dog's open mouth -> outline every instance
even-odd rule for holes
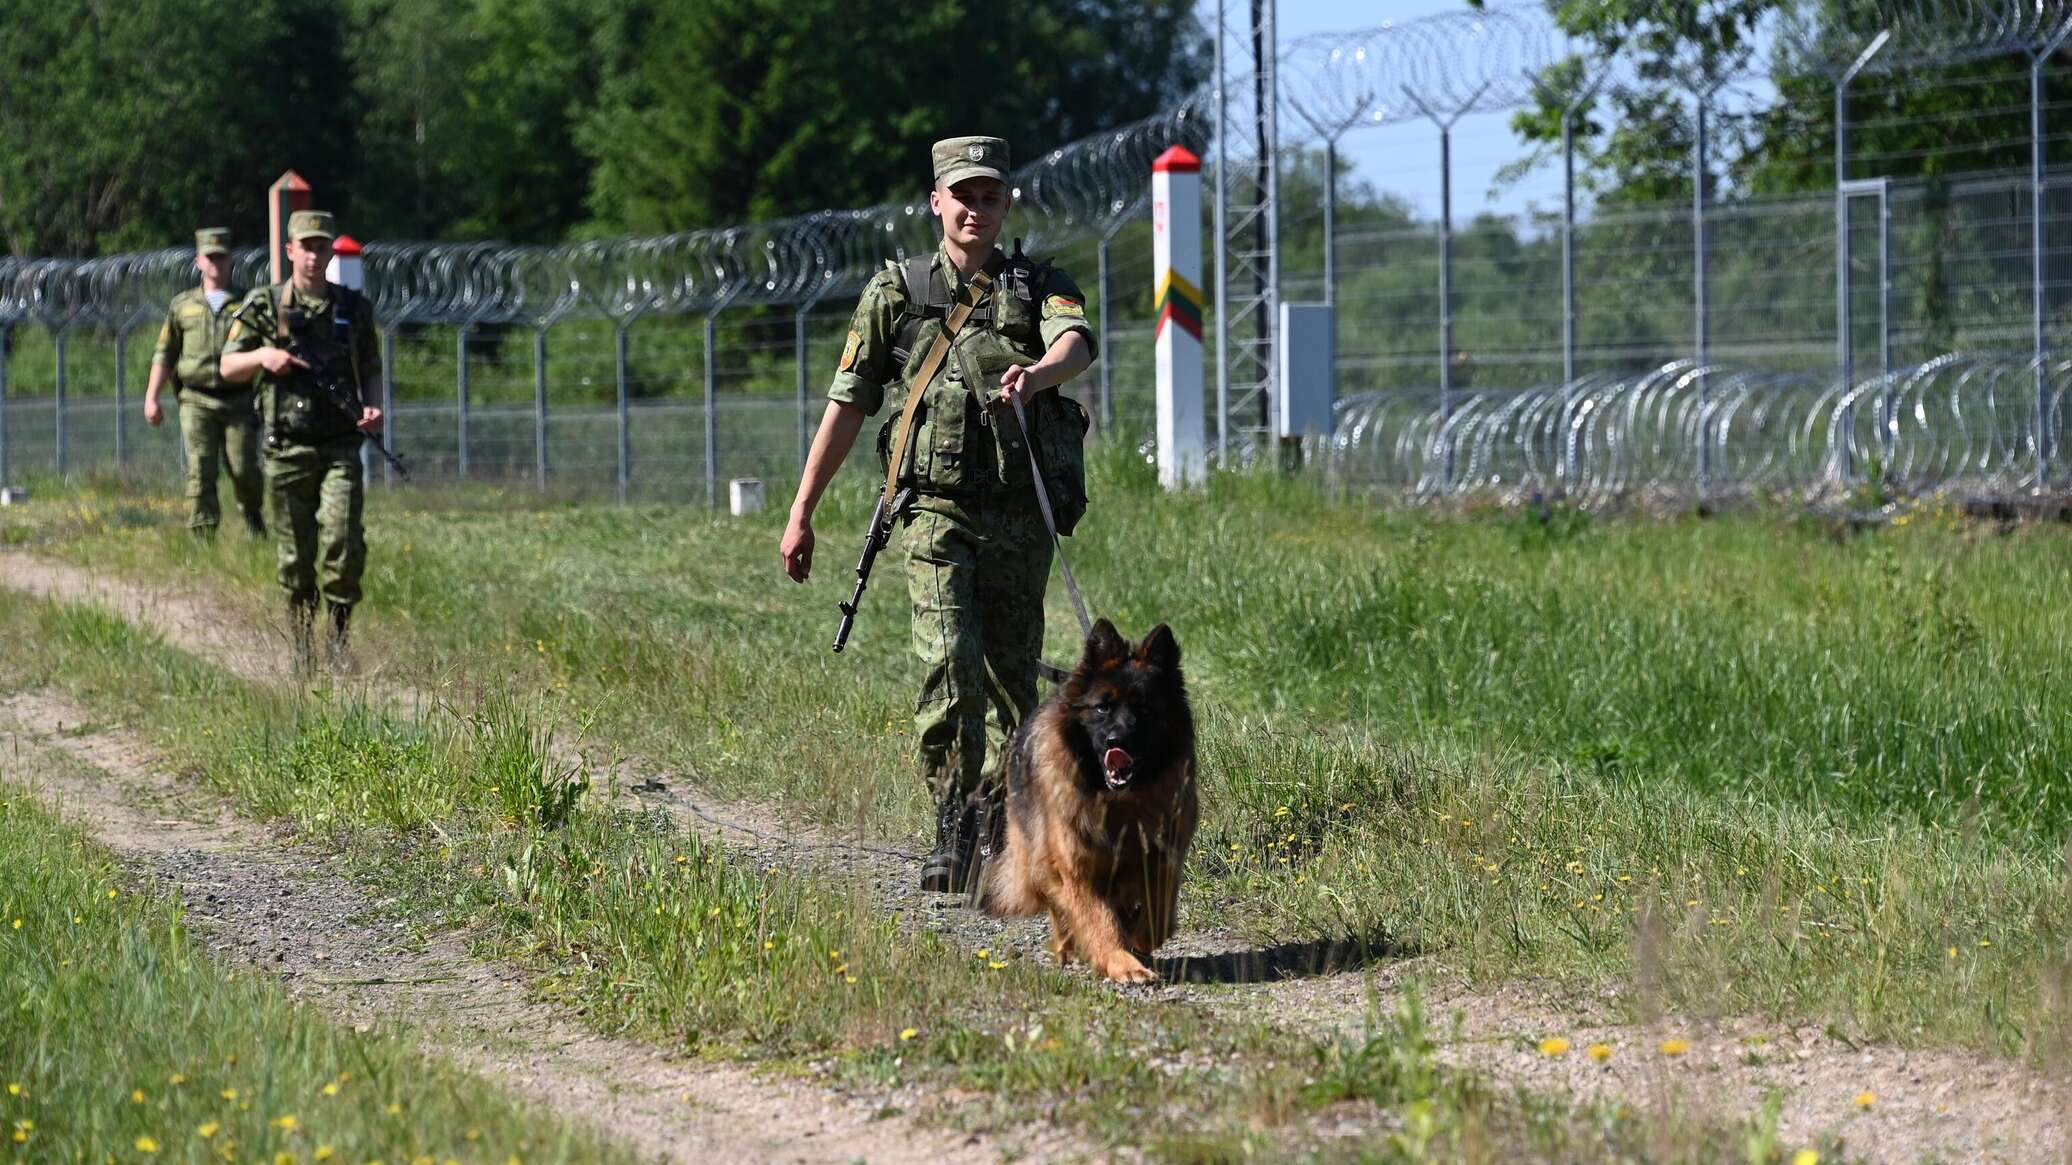
[[[1103,754],[1103,765],[1107,786],[1112,789],[1118,789],[1126,785],[1130,778],[1134,761],[1132,756],[1126,750],[1111,747]]]

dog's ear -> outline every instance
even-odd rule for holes
[[[1081,667],[1087,670],[1113,665],[1127,659],[1130,653],[1130,646],[1110,621],[1104,617],[1096,621],[1086,640]]]
[[[1147,634],[1136,649],[1136,657],[1150,666],[1169,670],[1179,668],[1181,653],[1174,636],[1168,625],[1160,623]]]

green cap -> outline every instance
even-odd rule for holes
[[[299,241],[312,237],[336,238],[337,232],[334,217],[331,212],[315,210],[294,211],[289,218],[288,233],[290,241]]]
[[[987,177],[1006,182],[1009,162],[1008,144],[1001,138],[985,136],[966,136],[937,141],[932,148],[933,173],[937,184],[947,187],[974,177]]]
[[[197,253],[204,256],[217,255],[228,255],[230,251],[230,233],[227,228],[211,227],[197,230],[195,240]]]

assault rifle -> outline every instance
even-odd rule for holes
[[[842,616],[833,645],[833,652],[842,652],[852,631],[856,615],[878,553],[889,544],[895,523],[913,501],[914,491],[905,487],[889,497],[882,490],[873,513],[856,570],[857,580],[850,599],[837,605]]]
[[[284,340],[283,350],[308,365],[306,374],[324,397],[346,414],[364,439],[370,442],[404,482],[410,481],[410,474],[401,457],[389,449],[377,434],[357,429],[357,424],[364,406],[356,389],[348,385],[327,360],[312,351],[297,337],[291,335]]]

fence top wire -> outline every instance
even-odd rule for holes
[[[571,315],[626,324],[645,315],[710,313],[733,303],[811,307],[828,295],[854,294],[882,265],[934,247],[937,234],[926,202],[908,201],[847,210],[824,210],[764,223],[553,245],[517,245],[493,241],[368,243],[363,254],[368,288],[381,318],[389,323],[514,324],[545,327]],[[1282,102],[1319,141],[1330,142],[1355,129],[1513,108],[1532,100],[1551,66],[1569,59],[1592,87],[1620,62],[1593,58],[1566,42],[1541,3],[1515,3],[1300,38],[1281,49],[1277,80]],[[1782,50],[1829,72],[1845,68],[1882,32],[1889,42],[1868,68],[1884,69],[2052,51],[2072,32],[2072,0],[1799,0],[1779,20]],[[1147,210],[1149,164],[1175,143],[1204,153],[1213,136],[1214,82],[1155,114],[1052,150],[1010,176],[1020,209],[1015,226],[1035,250],[1053,249],[1110,233]],[[171,248],[88,259],[0,258],[0,327],[28,321],[54,329],[91,325],[125,331],[153,318],[172,294],[193,282],[191,250]],[[264,279],[265,251],[253,247],[235,253],[233,275],[245,287]],[[1717,86],[1720,60],[1695,60],[1691,86]],[[1225,79],[1232,106],[1242,111],[1253,90],[1249,76]],[[1233,161],[1249,160],[1247,134],[1231,134]]]

